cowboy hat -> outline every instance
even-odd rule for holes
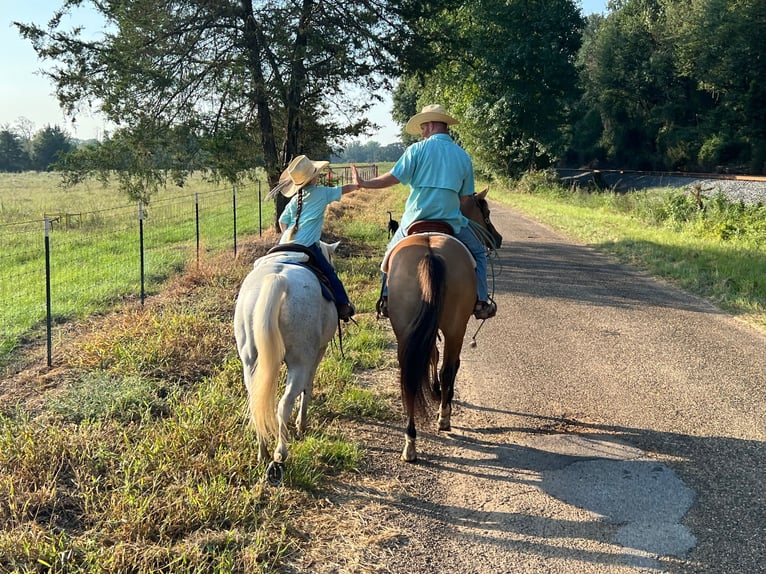
[[[420,135],[420,125],[429,122],[440,122],[449,125],[458,124],[457,120],[447,114],[443,106],[436,104],[431,104],[424,107],[421,112],[410,118],[406,125],[405,130],[408,134],[415,135]]]
[[[267,199],[271,199],[280,193],[284,196],[289,198],[296,194],[299,190],[311,182],[316,175],[329,165],[329,161],[313,161],[303,154],[294,158],[281,175],[279,182],[268,194]]]

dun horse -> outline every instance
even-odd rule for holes
[[[296,399],[301,396],[299,412],[295,423],[299,434],[305,430],[307,410],[312,393],[314,375],[339,322],[335,304],[323,297],[320,282],[312,270],[294,263],[307,260],[306,254],[281,251],[259,258],[241,286],[237,300],[234,318],[235,336],[249,398],[250,420],[255,429],[259,447],[258,462],[268,460],[267,440],[277,438],[273,459],[266,472],[270,482],[277,485],[282,479],[282,465],[287,457],[288,425]],[[277,406],[276,400],[278,379],[282,362],[287,366],[286,386]],[[321,243],[323,252],[329,261],[338,244],[330,245]]]
[[[426,410],[426,394],[424,387],[431,378],[430,396],[439,401],[438,430],[449,430],[455,379],[460,365],[460,355],[468,320],[473,312],[477,291],[474,259],[466,247],[458,240],[448,235],[439,233],[422,233],[408,236],[395,246],[388,259],[388,312],[392,327],[397,339],[401,393],[407,420],[405,443],[401,458],[406,461],[417,460],[415,417]],[[471,226],[486,246],[491,249],[499,248],[502,238],[490,221],[485,189],[482,193],[461,197],[461,211],[472,222]],[[438,369],[439,354],[437,346],[437,338],[440,331],[443,337],[442,367]]]

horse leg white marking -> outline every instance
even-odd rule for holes
[[[416,440],[405,433],[405,443],[403,451],[401,455],[401,459],[406,462],[414,462],[417,460],[416,445]]]
[[[451,410],[452,412],[451,404],[447,404],[445,405],[441,405],[439,411],[438,423],[438,427],[439,431],[451,431]]]

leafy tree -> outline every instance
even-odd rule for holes
[[[64,159],[66,155],[75,148],[69,137],[62,129],[57,126],[48,126],[36,133],[32,140],[32,155],[31,159],[32,167],[39,171],[49,171],[56,168],[58,163]]]
[[[766,167],[766,47],[766,3],[756,0],[698,0],[676,4],[667,0],[669,21],[677,39],[677,49],[680,75],[690,79],[716,102],[715,113],[705,114],[706,141],[702,146],[713,149],[707,153],[710,160],[727,162],[749,161],[750,171],[763,174]]]
[[[47,26],[15,23],[22,35],[31,41],[39,56],[59,63],[50,73],[60,104],[68,114],[75,115],[82,105],[93,104],[123,133],[120,137],[138,147],[128,170],[140,180],[144,172],[157,170],[159,143],[176,137],[180,128],[206,144],[183,150],[187,156],[206,150],[225,155],[229,161],[213,166],[219,176],[231,178],[258,162],[265,167],[273,185],[285,164],[298,153],[329,151],[328,141],[363,133],[370,124],[364,113],[372,105],[374,96],[360,97],[359,92],[373,94],[397,72],[395,55],[406,40],[402,34],[395,3],[366,0],[289,1],[209,0],[66,0]],[[102,36],[88,39],[82,29],[63,30],[62,16],[76,7],[89,4],[104,16],[106,27]],[[151,177],[143,193],[152,192]],[[193,165],[197,161],[191,158],[181,161]],[[253,153],[240,153],[243,146]]]
[[[409,14],[413,27],[424,41],[408,52],[408,73],[423,85],[418,91],[418,105],[439,102],[462,120],[455,130],[464,146],[471,152],[479,168],[501,175],[515,175],[526,169],[548,164],[562,147],[562,130],[568,107],[576,98],[577,77],[574,62],[580,43],[580,31],[584,22],[573,0],[474,0],[443,5],[437,15],[429,11]],[[413,84],[406,84],[399,93],[404,108],[410,106]]]
[[[18,135],[7,129],[0,130],[0,171],[5,172],[19,172],[29,168],[29,158],[23,149],[21,139]]]

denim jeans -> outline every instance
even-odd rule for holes
[[[317,266],[327,277],[329,281],[331,290],[336,300],[336,305],[343,305],[349,303],[349,299],[346,291],[335,270],[328,260],[324,257],[318,244],[313,244],[307,248],[314,254]]]

